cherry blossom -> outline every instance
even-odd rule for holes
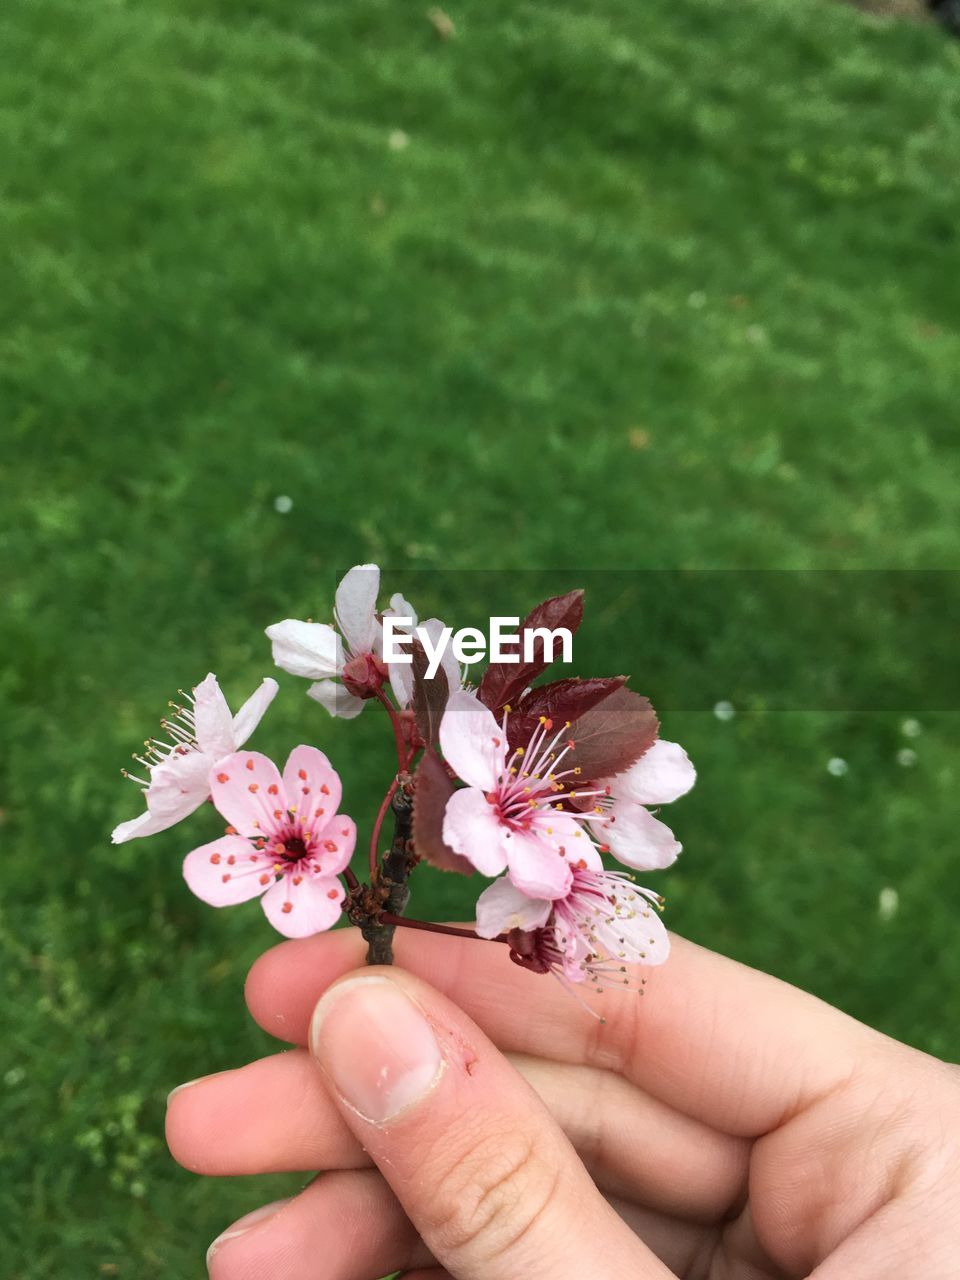
[[[341,798],[341,780],[325,755],[315,747],[300,745],[291,752],[282,775],[270,759],[256,752],[236,752],[219,761],[208,775],[214,804],[229,824],[224,836],[189,852],[182,868],[188,886],[201,900],[220,908],[261,896],[264,913],[275,928],[287,937],[303,937],[329,928],[339,919],[345,891],[338,877],[348,865],[355,846],[356,826],[351,818],[337,811]]]
[[[211,673],[189,694],[181,694],[185,705],[171,704],[171,714],[160,723],[169,740],[154,738],[146,742],[143,754],[134,757],[147,772],[146,779],[123,771],[142,787],[147,807],[143,814],[116,827],[111,835],[114,844],[159,832],[170,827],[199,808],[210,797],[209,776],[212,766],[221,758],[243,746],[259,723],[277,691],[278,684],[267,677],[233,717],[215,676]]]
[[[560,747],[569,727],[565,725],[554,734],[552,721],[542,716],[526,745],[509,750],[506,729],[506,711],[502,725],[473,694],[459,690],[451,695],[440,727],[439,740],[446,761],[468,786],[454,792],[447,802],[443,823],[443,838],[454,852],[466,857],[480,873],[493,877],[505,870],[514,886],[532,897],[552,899],[563,897],[571,887],[571,864],[581,857],[581,848],[592,843],[580,824],[594,815],[559,809],[558,793],[564,790],[564,772],[557,769],[570,744]]]
[[[417,614],[400,593],[392,595],[389,608],[378,613],[377,600],[380,589],[380,569],[373,563],[351,568],[335,590],[334,625],[288,619],[267,628],[276,664],[290,673],[313,681],[307,693],[334,716],[349,719],[359,714],[365,701],[378,692],[388,677],[400,707],[407,705],[412,695],[411,664],[384,662],[382,619],[386,616],[411,618],[411,623],[400,630],[412,630],[417,624]],[[435,637],[443,627],[436,618],[423,624]],[[455,667],[446,674],[459,688],[459,673]]]
[[[476,932],[481,938],[494,938],[506,933],[513,961],[536,972],[550,972],[569,983],[589,982],[595,987],[638,985],[626,966],[663,964],[669,953],[669,937],[658,914],[662,899],[652,891],[634,884],[626,873],[605,871],[597,853],[591,847],[572,868],[571,887],[563,897],[553,900],[533,900],[521,892],[505,877],[496,881],[482,893],[477,903]]]

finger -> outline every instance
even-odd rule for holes
[[[329,1097],[315,1063],[305,1050],[292,1050],[180,1086],[168,1098],[165,1133],[172,1156],[187,1169],[210,1177],[294,1171],[307,1171],[369,1167],[370,1162]]]
[[[786,984],[675,937],[668,963],[650,971],[644,1000],[611,990],[602,996],[605,1023],[589,1017],[558,984],[511,965],[503,945],[397,929],[397,962],[455,1000],[502,1049],[606,1068],[622,1074],[670,1106],[727,1133],[751,1137],[767,1132],[847,1079],[881,1037],[821,1001]],[[255,963],[247,980],[247,1000],[254,1017],[267,1031],[303,1044],[313,1003],[332,981],[362,961],[365,946],[354,929],[275,946]]]
[[[215,1240],[208,1251],[207,1263],[211,1280],[316,1280],[319,1273],[327,1280],[368,1280],[403,1267],[428,1268],[433,1260],[388,1186],[375,1169],[324,1174],[294,1198],[261,1209],[241,1219]]]
[[[311,1047],[348,1125],[368,1151],[436,1260],[463,1280],[498,1280],[503,1276],[543,1274],[559,1280],[587,1275],[630,1274],[640,1280],[665,1280],[668,1273],[603,1199],[567,1140],[534,1093],[482,1033],[456,1006],[407,972],[374,967],[337,983],[318,1003],[311,1025]]]
[[[509,1059],[534,1088],[572,1143],[596,1182],[605,1192],[630,1198],[657,1210],[710,1222],[725,1215],[744,1192],[750,1149],[746,1141],[720,1134],[672,1110],[608,1071],[551,1063],[522,1054]],[[167,1142],[175,1159],[193,1172],[216,1176],[366,1167],[370,1162],[332,1100],[313,1059],[304,1050],[292,1050],[183,1086],[170,1095],[166,1118]]]

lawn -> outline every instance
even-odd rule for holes
[[[270,1051],[242,1008],[244,971],[273,938],[256,905],[216,914],[189,896],[178,871],[182,852],[210,836],[205,817],[151,840],[111,848],[109,829],[138,810],[136,791],[118,775],[174,693],[214,668],[235,700],[272,668],[262,627],[285,616],[327,616],[337,570],[372,558],[422,607],[460,626],[583,583],[589,608],[576,666],[586,674],[628,671],[699,765],[700,784],[670,815],[686,853],[660,881],[677,931],[790,979],[921,1048],[960,1059],[957,695],[952,660],[958,509],[960,47],[932,26],[882,20],[827,0],[667,0],[449,5],[456,33],[444,40],[421,7],[376,0],[6,0],[0,20],[0,407],[3,562],[0,829],[7,886],[0,909],[0,1014],[5,1032],[0,1137],[3,1280],[201,1276],[206,1242],[235,1217],[303,1180],[201,1181],[174,1166],[162,1141],[164,1098],[175,1083]],[[372,710],[352,724],[334,723],[289,676],[253,744],[278,756],[306,737],[332,754],[363,836],[390,773],[390,747]],[[415,890],[420,915],[469,914],[469,884],[426,872]]]

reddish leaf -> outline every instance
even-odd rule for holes
[[[580,767],[579,784],[623,772],[639,759],[657,739],[659,722],[648,699],[622,686],[579,718],[571,727],[570,736],[575,745],[564,759],[564,768]]]
[[[578,677],[566,678],[533,688],[521,698],[507,720],[508,741],[512,747],[527,742],[542,715],[552,719],[557,730],[567,721],[573,722],[625,684],[627,676],[582,679]]]
[[[474,868],[468,860],[457,854],[444,842],[442,835],[443,818],[446,805],[455,788],[442,762],[433,750],[427,749],[415,773],[413,825],[414,846],[418,855],[440,870],[457,872],[466,875],[473,874]]]
[[[500,663],[491,664],[483,675],[478,691],[479,699],[496,714],[508,703],[520,695],[527,685],[545,670],[548,664],[544,653],[545,645],[542,636],[534,640],[534,657],[530,662]],[[583,607],[583,589],[577,589],[564,595],[548,599],[534,608],[521,624],[519,654],[523,654],[523,633],[540,627],[553,631],[562,626],[574,634],[582,621]]]
[[[429,663],[423,644],[416,637],[411,644],[413,687],[412,705],[417,729],[424,743],[432,746],[438,739],[439,727],[449,695],[449,688],[446,674],[442,666],[438,667],[433,677],[426,676]]]

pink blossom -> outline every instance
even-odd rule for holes
[[[451,795],[444,814],[443,839],[457,853],[467,858],[482,874],[494,876],[505,870],[514,886],[534,898],[557,899],[568,893],[572,878],[571,865],[592,842],[580,825],[593,815],[560,809],[557,795],[564,791],[564,772],[557,769],[570,744],[560,747],[568,727],[552,733],[552,722],[543,716],[526,746],[510,751],[507,741],[505,712],[502,726],[474,695],[461,690],[451,695],[438,734],[445,759],[467,786]]]
[[[687,793],[696,781],[696,772],[685,751],[676,743],[658,739],[632,766],[619,775],[597,782],[604,792],[596,801],[589,822],[602,847],[627,866],[640,870],[661,869],[673,863],[683,848],[669,827],[652,814],[643,806],[669,803]]]
[[[633,985],[627,965],[660,965],[669,955],[669,938],[658,913],[662,901],[656,893],[634,884],[626,873],[605,871],[598,855],[591,848],[586,857],[572,866],[571,886],[565,896],[551,901],[529,899],[504,877],[488,887],[478,899],[476,931],[480,937],[493,938],[506,932],[514,961],[537,972],[552,972],[569,983],[589,982],[596,987]]]
[[[212,766],[222,757],[240,748],[251,735],[277,692],[277,682],[267,677],[233,717],[215,677],[211,672],[189,695],[182,694],[185,706],[172,706],[171,715],[160,723],[170,741],[154,738],[145,743],[144,753],[134,757],[147,772],[146,779],[124,772],[142,787],[147,807],[143,814],[116,827],[112,834],[113,844],[163,831],[193,812],[210,797],[209,776]]]
[[[345,893],[337,876],[348,866],[355,845],[356,828],[352,818],[337,812],[341,797],[340,778],[321,750],[301,744],[289,756],[282,777],[273,762],[260,753],[237,752],[220,760],[208,775],[214,804],[230,825],[225,836],[190,852],[182,867],[187,884],[200,899],[218,908],[261,896],[264,913],[277,930],[288,937],[302,937],[330,928],[339,918]]]

